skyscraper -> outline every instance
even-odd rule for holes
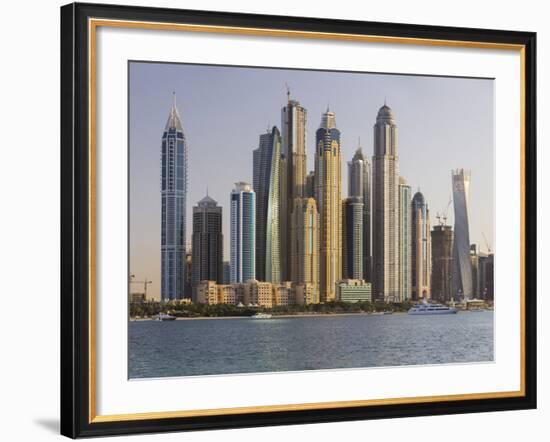
[[[315,196],[315,173],[314,171],[310,171],[307,176],[306,179],[306,186],[305,197],[310,198],[314,198]]]
[[[254,190],[256,194],[256,278],[261,281],[280,282],[281,275],[280,264],[280,213],[279,208],[280,198],[279,194],[280,188],[280,157],[281,139],[279,130],[275,126],[265,134],[260,135],[259,146],[253,153],[253,176]]]
[[[392,110],[385,104],[379,110],[374,128],[374,153],[372,163],[373,171],[372,194],[372,231],[373,278],[373,298],[380,300],[399,299],[399,216],[398,203],[399,169],[397,134],[397,127]]]
[[[479,298],[480,293],[479,280],[479,272],[478,274],[479,267],[479,258],[478,249],[476,244],[471,244],[470,249],[470,259],[472,270],[472,293],[471,298]]]
[[[414,196],[412,202],[412,292],[414,300],[431,299],[431,273],[432,269],[431,254],[431,232],[428,206],[422,193],[419,190]]]
[[[184,293],[184,298],[192,298],[192,292],[193,294],[192,285],[192,249],[189,244],[186,246],[185,267]]]
[[[307,112],[298,101],[290,99],[290,92],[287,92],[288,101],[286,106],[282,108],[281,114],[282,130],[282,146],[280,170],[280,224],[281,234],[280,238],[281,274],[281,280],[286,281],[290,280],[292,230],[290,225],[295,198],[306,198],[306,178],[307,174],[306,141],[306,126]]]
[[[230,272],[230,262],[228,261],[223,261],[222,268],[223,266],[223,284],[230,284],[231,277]]]
[[[413,269],[412,264],[412,239],[411,217],[412,213],[411,208],[411,186],[407,184],[406,180],[400,176],[398,190],[398,228],[399,234],[398,245],[399,249],[398,284],[398,296],[390,299],[397,302],[407,301],[411,299],[412,295],[412,290],[411,286]]]
[[[479,267],[478,271],[478,275],[480,291],[479,297],[487,301],[493,301],[494,297],[494,254],[490,252],[487,254],[480,254],[478,263]]]
[[[359,146],[354,155],[352,161],[348,162],[348,197],[357,197],[361,199],[363,203],[363,215],[362,219],[363,237],[363,279],[371,281],[371,263],[372,259],[371,252],[371,166],[368,160],[363,154],[361,147]]]
[[[211,281],[215,281],[220,284],[223,283],[223,269],[222,265],[223,255],[222,212],[222,207],[218,206],[216,201],[207,195],[193,209],[192,257],[192,281],[193,299],[196,300],[197,292],[197,288],[200,282],[206,280]]]
[[[291,246],[292,261],[291,262],[291,281],[295,284],[300,285],[311,284],[314,299],[318,299],[319,274],[319,216],[315,199],[313,198],[295,198],[294,203],[292,221],[293,236],[294,240]]]
[[[174,101],[162,136],[161,149],[161,299],[165,301],[184,298],[186,259],[186,213],[187,193],[188,149],[180,117],[177,109],[174,94]]]
[[[461,297],[471,298],[473,293],[472,269],[470,255],[469,218],[469,207],[470,171],[462,169],[452,170],[452,179],[454,210],[454,231],[453,254],[452,283],[453,297],[458,300]]]
[[[231,213],[230,232],[230,261],[231,283],[238,283],[245,282],[251,279],[255,279],[255,253],[256,249],[255,238],[255,222],[256,218],[255,211],[256,207],[255,200],[255,194],[251,185],[245,182],[237,182],[230,196],[230,209]]]
[[[434,227],[431,233],[432,243],[432,283],[431,290],[432,298],[443,303],[452,300],[451,283],[451,267],[454,234],[451,226],[445,224],[441,224]]]
[[[336,283],[341,279],[342,265],[342,227],[341,164],[340,131],[336,128],[335,115],[328,109],[323,115],[320,126],[316,133],[315,175],[316,179],[316,197],[320,220],[320,301],[325,302],[335,300],[336,296]]]
[[[343,263],[342,276],[345,279],[363,280],[363,273],[364,267],[363,263],[364,255],[363,248],[364,244],[363,237],[364,232],[363,227],[363,220],[364,208],[363,199],[358,197],[349,197],[343,201],[342,242],[343,246],[342,259]]]

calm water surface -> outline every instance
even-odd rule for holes
[[[411,316],[404,314],[277,318],[266,320],[253,320],[249,318],[202,319],[169,321],[137,321],[129,323],[129,378],[136,378],[220,374],[386,366],[493,361],[493,311],[476,312],[460,312],[455,315],[431,316]]]

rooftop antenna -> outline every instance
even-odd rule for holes
[[[176,105],[176,93],[177,92],[173,91],[173,106],[175,109]]]
[[[362,148],[361,147],[360,135],[358,138],[358,148]]]
[[[287,100],[290,101],[290,89],[289,85],[285,82],[285,84],[287,92]]]
[[[327,108],[326,112],[329,113],[330,111],[330,103],[331,102],[327,101]]]
[[[206,195],[208,198],[209,194],[209,188],[207,184],[206,189]]]
[[[387,106],[386,100],[386,96],[384,96],[384,106]]]

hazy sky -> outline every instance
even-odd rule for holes
[[[259,135],[265,133],[267,126],[280,125],[281,108],[286,104],[286,83],[290,86],[291,96],[307,109],[307,137],[308,171],[313,169],[315,132],[328,105],[335,114],[341,137],[343,173],[343,197],[347,196],[347,164],[357,147],[359,136],[364,151],[370,159],[373,149],[373,128],[378,110],[386,102],[393,109],[398,129],[398,148],[400,172],[412,187],[413,193],[420,189],[429,204],[432,226],[437,223],[436,213],[445,211],[451,194],[451,170],[457,168],[471,169],[471,242],[479,244],[482,251],[486,251],[483,231],[493,248],[494,162],[494,103],[493,80],[272,69],[131,62],[130,67],[129,115],[130,153],[129,173],[130,193],[130,270],[139,281],[147,277],[154,282],[148,288],[148,294],[158,298],[160,293],[160,151],[162,134],[172,102],[172,92],[176,91],[177,103],[188,144],[189,178],[187,213],[187,243],[192,238],[191,209],[208,192],[223,207],[224,259],[229,257],[229,194],[236,181],[252,181],[252,150],[257,148]],[[448,224],[453,222],[452,205],[448,212]],[[141,292],[141,285],[131,289]]]

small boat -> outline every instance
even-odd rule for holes
[[[384,311],[383,314],[385,315],[389,315],[393,314],[393,311]]]
[[[176,317],[168,314],[163,313],[159,313],[155,319],[155,320],[160,321],[171,321],[176,320]]]
[[[433,315],[452,314],[456,314],[458,310],[456,308],[434,303],[435,304],[425,303],[417,304],[410,308],[408,312],[409,315]]]
[[[267,313],[259,312],[251,316],[252,319],[271,319],[272,317],[272,315]]]

